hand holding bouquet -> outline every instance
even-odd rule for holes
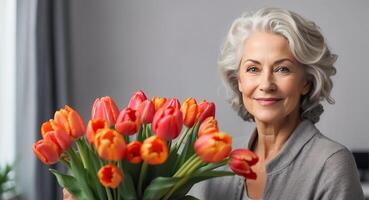
[[[78,113],[68,106],[55,112],[54,118],[42,124],[41,129],[42,139],[36,142],[33,147],[33,151],[42,162],[49,165],[61,162],[67,167],[69,173],[65,174],[53,169],[49,169],[56,177],[60,185],[65,188],[77,199],[145,199],[149,200],[166,199],[195,199],[187,194],[193,185],[204,180],[216,177],[227,176],[236,174],[255,179],[257,175],[249,168],[259,160],[254,153],[248,150],[242,149],[234,150],[231,154],[232,146],[232,139],[230,135],[219,131],[217,121],[215,117],[215,104],[205,101],[198,104],[194,98],[188,98],[182,104],[175,98],[170,99],[154,97],[149,101],[143,91],[137,91],[131,98],[127,107],[120,111],[111,97],[104,97],[96,99],[93,105],[91,118],[86,126]],[[217,170],[216,169],[229,163],[234,172]]]

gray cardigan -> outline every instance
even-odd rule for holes
[[[350,151],[344,146],[328,138],[320,133],[313,123],[308,120],[304,120],[297,127],[287,141],[279,154],[266,165],[266,183],[263,196],[263,200],[364,200],[363,192],[360,183],[354,159]],[[190,194],[195,196],[200,199],[217,200],[239,200],[248,199],[245,189],[244,179],[238,176],[215,178],[205,182],[195,185]],[[257,138],[257,134],[255,130],[249,141],[249,149],[251,149]],[[234,143],[247,140],[238,139],[234,139]]]

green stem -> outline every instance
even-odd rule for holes
[[[108,200],[114,200],[111,193],[110,189],[107,187],[105,187],[106,192],[108,197]]]
[[[148,166],[149,165],[145,162],[144,162],[141,167],[140,176],[139,175],[138,187],[137,185],[139,199],[141,199],[142,195],[142,187],[144,179],[145,178]]]
[[[192,164],[192,163],[197,156],[196,154],[195,154],[191,156],[181,167],[173,176],[174,177],[178,177],[182,175],[183,173],[183,171],[187,171],[187,170]]]
[[[179,148],[185,138],[187,138],[187,137],[189,130],[193,129],[191,128],[187,128],[187,126],[183,134],[181,134],[180,138],[178,140],[175,144],[174,148],[173,149],[174,151],[178,151]]]
[[[90,167],[88,163],[88,158],[87,154],[84,150],[82,142],[81,138],[80,140],[79,138],[76,142],[78,150],[79,153],[83,164],[84,168],[88,169]]]
[[[189,167],[186,173],[184,173],[184,175],[173,187],[165,196],[163,199],[164,200],[168,200],[175,191],[184,184],[185,184],[188,179],[191,178],[192,173],[197,170],[202,163],[201,159],[198,157],[194,158],[195,161],[194,161],[192,166]]]

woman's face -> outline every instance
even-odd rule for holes
[[[272,123],[278,121],[287,119],[289,117],[296,119],[299,115],[299,111],[300,97],[309,91],[309,85],[304,77],[304,71],[302,65],[297,62],[289,48],[288,41],[283,37],[272,33],[260,32],[253,32],[245,42],[239,69],[239,89],[243,97],[243,102],[247,110],[254,116],[255,120],[267,123]]]

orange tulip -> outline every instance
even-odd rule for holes
[[[60,110],[55,112],[54,119],[55,122],[60,125],[64,127],[64,128],[73,139],[79,138],[80,137],[84,134],[85,130],[85,126],[82,119],[80,115],[70,107],[66,105],[65,105],[64,109],[60,109]]]
[[[105,187],[116,188],[118,187],[121,182],[123,178],[123,174],[121,172],[118,167],[117,167],[113,164],[108,164],[99,169],[97,176],[98,175],[100,183]]]
[[[255,179],[257,178],[256,173],[252,171],[251,166],[255,165],[258,161],[258,159],[257,155],[253,152],[247,149],[237,149],[231,152],[231,159],[229,163],[229,165],[233,172],[234,172],[239,175],[249,179]]]
[[[142,160],[141,156],[140,151],[142,144],[141,142],[137,141],[133,141],[127,145],[126,151],[126,155],[127,159],[130,163],[137,164],[141,162]]]
[[[104,129],[99,129],[94,139],[94,144],[97,152],[102,159],[107,160],[119,161],[123,159],[125,152],[126,146],[125,141],[122,135],[120,135],[117,131],[109,129],[110,128],[106,128]]]
[[[58,147],[52,142],[48,140],[42,139],[33,144],[33,151],[34,153],[44,164],[49,165],[57,163],[60,157],[60,153]]]
[[[115,129],[122,134],[127,136],[132,135],[138,131],[140,126],[140,122],[139,118],[138,113],[137,111],[131,108],[128,107],[123,110],[120,113],[117,120],[115,125]]]
[[[134,93],[130,99],[129,103],[127,107],[133,109],[133,110],[137,110],[137,109],[142,102],[146,100],[147,100],[147,98],[143,91],[141,90],[139,90]]]
[[[116,104],[111,97],[107,96],[104,97],[96,99],[93,104],[91,115],[91,119],[100,119],[105,120],[108,124],[110,126],[114,124],[115,124],[116,121],[119,114],[119,109]]]
[[[100,119],[93,119],[88,122],[86,134],[87,139],[89,142],[89,143],[93,144],[95,135],[96,135],[98,130],[100,129],[109,128],[109,127],[108,123],[104,120]]]
[[[232,147],[232,138],[228,134],[219,132],[212,134],[204,135],[197,139],[194,146],[196,152],[199,157],[205,162],[215,163],[223,160],[230,154]]]
[[[218,127],[217,120],[212,116],[207,118],[206,118],[201,124],[199,128],[198,135],[198,137],[200,137],[207,134],[212,134],[218,132],[219,132]]]
[[[151,101],[152,101],[155,107],[155,111],[156,111],[160,108],[166,103],[167,99],[163,97],[156,97],[154,96]]]
[[[41,132],[43,139],[48,140],[53,143],[58,147],[58,150],[59,154],[71,147],[70,146],[72,141],[72,139],[69,135],[65,130],[64,128],[59,125],[55,123],[55,121],[51,119],[51,120],[48,121],[42,124],[41,128]]]
[[[152,102],[148,100],[145,100],[145,101],[141,103],[137,110],[139,117],[141,123],[146,124],[151,123],[153,119],[155,112],[155,108]]]
[[[145,139],[141,147],[141,155],[143,160],[147,163],[152,165],[156,165],[164,163],[167,160],[168,156],[168,148],[166,143],[164,140],[157,136],[152,136],[146,139]]]
[[[183,114],[183,123],[189,128],[190,128],[196,123],[199,116],[199,112],[200,110],[195,99],[191,97],[185,100],[181,107],[181,110]]]
[[[204,100],[199,104],[200,110],[200,112],[199,121],[202,122],[207,118],[211,116],[215,117],[215,104],[211,102],[208,102]]]
[[[175,109],[174,107],[169,106],[167,107],[163,107],[160,109],[155,113],[152,125],[152,129],[155,133],[157,135],[162,138],[166,140],[171,140],[177,138],[182,128],[183,124],[183,119],[181,111],[179,109]]]

